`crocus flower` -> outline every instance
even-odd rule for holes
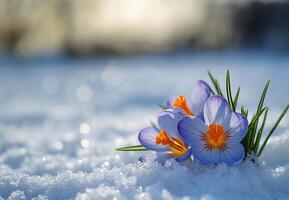
[[[210,95],[211,94],[211,90],[209,86],[205,81],[200,80],[196,82],[196,83],[193,87],[191,98],[187,101],[187,98],[184,96],[179,96],[171,99],[167,102],[168,107],[183,114],[183,115],[198,116],[202,116],[203,106],[205,102]]]
[[[167,110],[161,112],[158,117],[158,123],[160,130],[154,127],[150,127],[142,129],[139,133],[138,137],[141,144],[148,149],[158,152],[163,152],[166,157],[175,158],[177,161],[182,162],[186,160],[191,157],[191,152],[189,148],[185,145],[183,139],[179,134],[177,128],[177,124],[179,120],[182,116],[180,113]]]
[[[240,143],[246,134],[248,129],[248,122],[246,117],[236,112],[232,112],[227,101],[223,97],[217,96],[210,96],[204,105],[204,121],[203,121],[196,117],[186,116],[179,121],[178,126],[179,133],[184,140],[186,145],[191,147],[194,158],[203,164],[224,163],[231,165],[235,164],[243,160],[245,153],[243,145]]]

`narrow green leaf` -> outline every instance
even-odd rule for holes
[[[236,110],[238,102],[240,90],[240,87],[238,87],[238,89],[234,99],[234,104],[235,110]]]
[[[149,149],[147,149],[141,145],[132,145],[134,146],[129,146],[117,148],[114,150],[121,151],[145,151]]]
[[[218,95],[219,95],[223,97],[223,93],[222,92],[219,84],[217,79],[215,79],[215,83],[217,90]]]
[[[258,156],[260,156],[262,153],[269,139],[276,129],[284,116],[288,110],[289,108],[289,103],[280,115],[276,122],[275,123],[273,127],[270,131],[262,145],[257,155]]]
[[[256,113],[257,111],[257,113],[260,112],[263,107],[264,102],[267,92],[270,82],[269,80],[268,80],[263,90],[259,103],[257,109]],[[253,141],[255,141],[256,134],[258,126],[259,121],[257,120],[252,131],[252,139],[251,137],[252,141],[250,143],[251,147],[249,148],[253,148]]]
[[[207,72],[210,79],[213,84],[214,84],[215,79],[209,70]]]
[[[258,105],[257,112],[261,111],[261,110],[263,106],[267,91],[270,84],[270,80],[268,80],[263,90],[260,100]]]
[[[230,78],[230,74],[229,70],[227,70],[226,75],[226,89],[227,99],[230,106],[233,111],[235,112],[235,108],[232,96],[231,87]]]
[[[159,107],[163,110],[165,110],[169,108],[165,105],[159,104]]]
[[[254,115],[250,123],[249,124],[249,128],[252,128],[262,114],[267,108],[268,110],[268,107],[263,108],[260,112],[259,112]]]
[[[243,105],[241,107],[241,114],[247,117],[248,115],[248,109],[247,111]]]
[[[254,146],[254,152],[256,155],[259,147],[260,141],[262,136],[266,121],[269,108],[268,110],[268,107],[265,111],[265,112],[262,123],[257,135]]]
[[[160,128],[152,121],[154,120],[150,120],[150,123],[153,128],[158,132],[160,131]]]
[[[207,71],[210,79],[215,89],[217,94],[221,96],[223,96],[221,89],[217,80],[217,79],[214,78],[210,71]],[[211,90],[213,94],[214,96],[215,94],[213,90]]]
[[[255,114],[252,119],[250,123],[249,124],[247,133],[245,137],[242,141],[243,146],[244,145],[246,152],[247,153],[251,153],[251,146],[253,134],[254,126],[256,122],[262,114],[267,107],[266,107],[264,108],[260,111],[261,112]],[[243,109],[243,106],[242,107]]]

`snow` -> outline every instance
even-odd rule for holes
[[[281,111],[288,102],[289,88],[284,86],[288,85],[289,58],[286,54],[280,55],[268,52],[224,52],[220,53],[197,53],[193,55],[186,53],[177,53],[169,55],[150,55],[123,57],[112,56],[103,58],[75,60],[65,59],[54,59],[43,62],[38,60],[14,61],[0,60],[0,199],[32,199],[36,200],[53,199],[199,199],[207,200],[216,199],[289,199],[289,157],[287,156],[289,140],[288,114],[283,120],[257,165],[247,162],[230,168],[224,165],[212,166],[201,166],[196,163],[190,171],[172,160],[162,165],[154,161],[156,155],[151,152],[116,152],[114,148],[137,143],[137,134],[140,129],[149,125],[149,120],[154,118],[159,109],[157,105],[164,102],[168,97],[180,94],[189,96],[193,81],[200,79],[207,79],[206,70],[210,69],[221,81],[227,66],[232,66],[231,71],[234,86],[241,86],[240,103],[251,109],[255,107],[266,80],[271,78],[271,85],[266,103],[270,106],[269,120],[266,128],[267,132]]]

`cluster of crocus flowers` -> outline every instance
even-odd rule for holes
[[[158,117],[158,127],[150,127],[142,129],[139,134],[139,142],[147,149],[163,153],[163,154],[180,162],[184,162],[188,159],[193,159],[203,164],[225,163],[231,165],[241,162],[243,160],[245,153],[243,145],[240,143],[247,133],[248,125],[247,118],[239,113],[232,111],[227,101],[222,96],[212,95],[211,90],[207,83],[203,81],[199,81],[195,84],[190,100],[183,96],[181,96],[171,99],[167,104],[167,109],[161,112]]]
[[[270,81],[267,82],[262,92],[257,108],[249,122],[247,121],[248,111],[243,105],[239,107],[240,113],[236,112],[240,90],[240,86],[233,97],[229,70],[226,71],[226,99],[218,81],[208,70],[208,74],[214,88],[210,88],[208,84],[200,79],[194,86],[190,98],[183,96],[174,97],[168,101],[166,106],[160,106],[163,110],[158,116],[158,123],[143,129],[139,133],[139,141],[141,145],[136,145],[118,148],[115,150],[124,151],[137,151],[152,150],[157,152],[161,161],[168,158],[173,158],[177,161],[190,166],[193,160],[202,164],[213,164],[224,163],[228,165],[233,165],[241,162],[247,158],[254,162],[262,153],[269,139],[272,135],[289,109],[289,103],[284,109],[265,138],[261,144],[261,142],[269,108],[264,103],[265,98]]]

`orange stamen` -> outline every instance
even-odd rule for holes
[[[182,96],[180,96],[174,101],[173,106],[181,108],[185,113],[189,115],[193,115],[193,113],[189,107],[187,106],[186,97]]]
[[[222,149],[226,148],[228,137],[224,130],[223,126],[222,126],[218,124],[210,124],[207,132],[204,136],[204,139],[206,143],[207,147],[208,148],[213,149],[215,148]]]
[[[174,137],[170,138],[167,134],[166,131],[162,130],[161,130],[157,136],[155,142],[157,144],[166,145],[170,148],[171,152],[171,155],[174,157],[178,157],[184,154],[188,149],[180,139]]]

